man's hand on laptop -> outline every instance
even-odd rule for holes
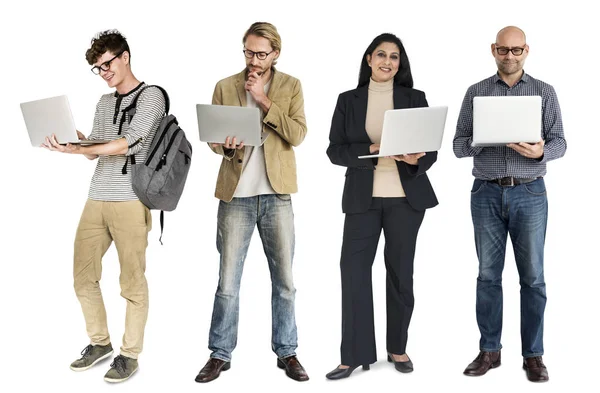
[[[380,144],[371,144],[369,148],[370,154],[376,154],[378,153],[380,148]]]
[[[423,152],[421,153],[408,154],[391,156],[394,160],[399,161],[403,161],[411,165],[417,165],[420,158],[426,155],[427,154]]]
[[[56,139],[55,133],[50,136],[51,137],[46,137],[44,142],[41,147],[47,148],[48,150],[74,154],[81,154],[80,149],[81,151],[81,146],[77,144],[75,145],[68,143],[65,145],[61,145]]]
[[[77,132],[76,130],[79,140],[87,140],[86,136],[84,134],[77,130]]]
[[[521,142],[517,144],[512,143],[507,145],[507,147],[511,148],[517,152],[524,157],[534,159],[538,159],[542,157],[544,153],[544,145],[545,143],[543,139],[542,140],[534,144],[529,143]]]
[[[236,137],[230,138],[232,137],[227,137],[224,144],[217,143],[213,143],[210,145],[214,148],[221,146],[225,149],[241,149],[244,147],[244,143],[242,141],[238,146],[237,142]]]

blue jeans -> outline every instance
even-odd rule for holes
[[[498,352],[501,348],[502,315],[503,311],[502,278],[506,248],[507,234],[510,234],[520,280],[522,357],[543,356],[543,325],[546,300],[546,290],[543,271],[544,248],[548,211],[548,206],[544,181],[540,178],[532,182],[515,186],[504,187],[497,184],[475,179],[471,193],[471,209],[475,235],[476,248],[479,261],[479,272],[477,283],[476,315],[481,336],[480,341],[480,351]]]
[[[211,326],[209,336],[209,348],[212,352],[210,356],[226,361],[231,360],[231,354],[237,343],[239,312],[239,291],[244,262],[255,226],[257,226],[270,269],[272,288],[272,350],[281,358],[295,355],[297,344],[297,332],[294,307],[295,291],[292,275],[292,263],[294,251],[295,237],[291,195],[274,194],[251,197],[235,198],[229,203],[220,201],[218,213],[217,248],[220,254],[220,268],[219,281],[215,297]]]

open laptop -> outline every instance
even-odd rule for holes
[[[203,142],[214,143],[224,143],[227,137],[235,137],[238,144],[242,142],[247,146],[258,146],[262,145],[270,133],[262,131],[262,123],[260,109],[258,108],[217,105],[196,104],[200,140]]]
[[[436,151],[440,149],[446,121],[448,106],[438,106],[434,107],[426,107],[389,110],[385,112],[379,154],[360,156],[358,158],[368,158],[383,157],[395,155],[408,154],[432,151]]]
[[[104,143],[110,142],[110,140],[79,140],[67,97],[64,95],[44,99],[21,103],[20,106],[32,146],[38,147],[45,142],[45,138],[55,134],[57,141],[61,144],[83,144],[81,145]]]
[[[511,143],[525,142],[534,143],[541,141],[542,114],[541,101],[541,96],[491,96],[487,97],[473,97],[473,136],[472,147],[502,146]]]

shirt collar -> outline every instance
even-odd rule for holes
[[[141,87],[144,85],[144,82],[140,82],[140,84],[128,92],[124,94],[120,94],[116,91],[115,90],[114,97],[120,97],[122,98],[127,96],[135,92]]]
[[[530,76],[524,71],[522,76],[520,80],[515,83],[515,85],[516,85],[521,82],[528,83],[530,79]],[[500,82],[505,83],[501,78],[500,78],[498,73],[497,73],[492,77],[493,82],[496,83]]]

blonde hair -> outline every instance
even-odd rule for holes
[[[275,26],[270,23],[266,22],[254,22],[248,29],[245,33],[243,37],[243,44],[245,44],[246,40],[249,35],[253,35],[267,39],[274,51],[281,53],[281,38]],[[276,65],[276,60],[274,60],[272,65]]]

